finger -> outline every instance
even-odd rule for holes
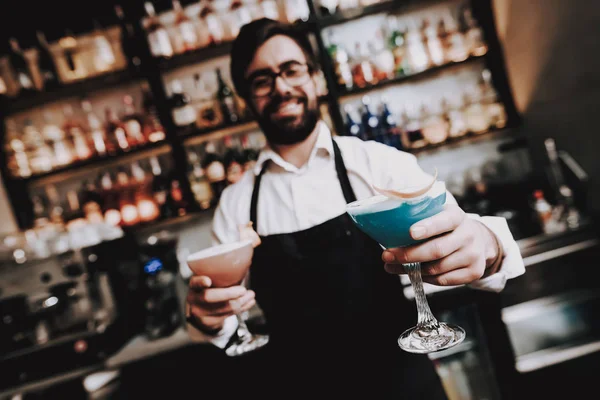
[[[226,288],[209,288],[197,292],[191,291],[188,294],[188,301],[193,304],[215,303],[224,302],[236,299],[248,292],[246,288],[242,286],[233,286]]]
[[[393,260],[388,263],[399,263],[404,264],[416,262],[429,262],[444,258],[450,255],[465,245],[465,239],[463,233],[459,231],[456,231],[451,233],[432,239],[420,244],[399,248],[390,249],[386,250],[393,256]],[[386,254],[385,259],[387,260],[391,258]]]
[[[384,266],[385,271],[391,274],[395,274],[397,275],[402,274],[406,274],[407,273],[404,268],[403,264],[386,263]]]
[[[432,276],[423,276],[423,281],[434,285],[443,286],[453,286],[465,284],[468,284],[482,277],[482,273],[480,273],[478,268],[470,267],[466,267],[464,268],[456,269],[446,273],[440,275]]]
[[[410,229],[411,237],[416,240],[421,240],[429,238],[449,232],[457,228],[461,224],[465,217],[464,211],[458,206],[454,204],[446,204],[443,211],[431,217],[422,220],[414,224]]]
[[[457,269],[459,269],[470,266],[474,262],[476,261],[476,256],[467,251],[459,250],[442,259],[437,260],[424,263],[421,266],[421,270],[422,276],[432,276],[441,275]]]
[[[208,329],[213,329],[218,327],[223,326],[225,319],[229,316],[205,316],[198,312],[198,310],[193,307],[190,311],[193,316],[203,325]]]
[[[211,287],[212,283],[211,279],[207,276],[191,276],[189,284],[189,288],[195,290],[200,290]]]

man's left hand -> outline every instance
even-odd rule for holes
[[[406,274],[402,264],[421,262],[421,270],[424,282],[442,286],[468,284],[483,277],[489,273],[488,268],[494,264],[499,255],[499,249],[497,240],[493,233],[483,224],[466,216],[465,212],[456,204],[447,204],[442,212],[421,221],[411,226],[410,231],[412,238],[423,242],[411,246],[389,249],[383,252],[382,258],[387,272],[393,274]]]

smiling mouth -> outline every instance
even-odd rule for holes
[[[292,99],[281,102],[276,109],[272,114],[273,116],[278,117],[293,117],[298,116],[302,113],[303,109],[303,103],[296,99]]]

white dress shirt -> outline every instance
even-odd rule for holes
[[[267,147],[260,154],[254,169],[245,173],[239,182],[226,188],[223,192],[213,220],[213,236],[214,244],[233,242],[239,240],[238,226],[249,222],[251,198],[255,179],[266,161],[272,161],[262,179],[257,207],[257,233],[262,236],[295,232],[308,229],[345,213],[346,202],[336,172],[330,131],[325,123],[320,122],[316,143],[306,164],[299,168],[285,161],[274,151]],[[399,188],[419,185],[432,177],[421,169],[414,155],[374,141],[363,141],[357,138],[336,136],[335,140],[341,151],[351,185],[358,200],[370,197],[375,194],[371,185],[387,188]],[[504,251],[504,259],[497,273],[468,285],[474,288],[498,292],[504,288],[506,280],[523,274],[525,269],[520,252],[504,218],[468,214],[469,217],[481,221],[496,235]],[[193,340],[212,342],[220,347],[224,346],[238,324],[234,316],[226,320],[225,328],[215,337],[208,337],[190,326],[189,331]],[[457,203],[452,195],[447,192],[447,203]]]

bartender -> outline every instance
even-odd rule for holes
[[[477,289],[501,291],[507,280],[523,273],[524,269],[519,250],[503,218],[466,215],[450,195],[444,211],[411,227],[411,237],[425,241],[417,245],[383,251],[377,243],[357,229],[344,210],[347,203],[375,195],[373,187],[394,188],[421,186],[433,178],[420,168],[414,156],[377,142],[333,135],[319,114],[316,76],[317,66],[309,40],[291,26],[262,18],[244,26],[233,44],[231,55],[231,75],[237,93],[244,99],[266,137],[268,145],[260,154],[255,166],[238,181],[223,192],[213,220],[214,244],[239,241],[239,226],[253,225],[262,243],[255,248],[247,285],[214,289],[208,276],[192,276],[187,301],[189,331],[192,338],[225,348],[238,327],[229,302],[233,299],[245,311],[258,304],[264,314],[270,339],[269,345],[243,356],[230,358],[223,373],[231,378],[231,385],[222,389],[224,399],[237,387],[244,393],[274,394],[278,398],[324,398],[328,395],[356,397],[367,392],[370,399],[421,399],[434,400],[446,398],[434,367],[427,356],[403,352],[397,345],[397,336],[416,322],[415,306],[404,298],[397,274],[404,273],[401,263],[422,262],[423,280],[435,285],[468,285]]]

